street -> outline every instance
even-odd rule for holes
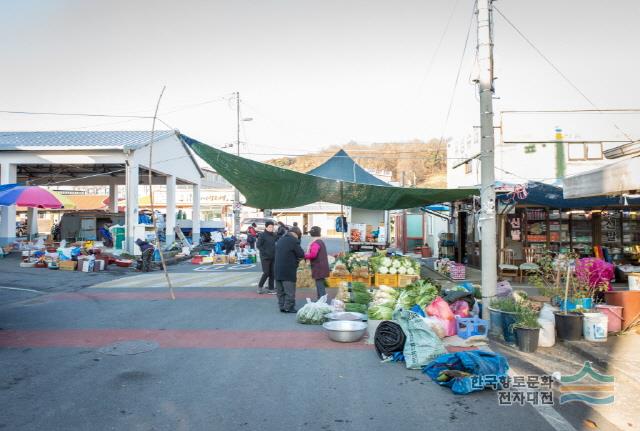
[[[22,300],[2,289],[0,320],[1,399],[0,428],[16,430],[223,430],[286,430],[305,429],[318,430],[425,429],[507,429],[517,422],[522,430],[549,430],[553,428],[531,407],[499,407],[496,393],[489,391],[466,396],[454,396],[449,389],[439,387],[418,371],[408,370],[401,364],[380,363],[372,346],[363,343],[341,344],[329,341],[320,327],[296,324],[294,315],[278,313],[274,296],[256,294],[257,269],[203,271],[188,263],[170,267],[177,300],[170,300],[160,272],[118,278],[78,290],[68,285],[58,291],[35,295],[26,291]],[[298,290],[298,306],[311,292]]]

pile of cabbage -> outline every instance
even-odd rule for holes
[[[418,305],[424,309],[439,295],[439,287],[426,280],[420,280],[404,288],[395,288],[384,286],[380,286],[373,296],[373,300],[368,309],[368,315],[370,319],[381,320],[391,320],[393,313],[396,309],[411,309],[414,305]]]
[[[369,264],[373,273],[382,274],[389,274],[393,275],[397,274],[404,275],[420,275],[420,263],[411,258],[397,256],[393,257],[389,257],[382,255],[370,257]]]

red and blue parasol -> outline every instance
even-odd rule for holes
[[[62,208],[63,204],[53,193],[41,187],[35,186],[16,186],[12,187],[9,187],[4,190],[0,189],[0,206],[7,206],[14,205],[23,207],[55,209]]]

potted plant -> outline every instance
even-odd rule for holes
[[[581,340],[583,328],[583,317],[582,313],[568,310],[569,288],[572,280],[571,267],[567,265],[567,271],[566,276],[563,306],[561,311],[554,312],[556,329],[558,339],[569,341]]]
[[[494,318],[497,325],[499,320],[501,329],[501,334],[506,342],[511,343],[515,343],[516,341],[513,326],[516,321],[518,306],[515,300],[511,298],[498,298],[493,301],[490,308],[491,322],[491,326],[494,327]],[[496,332],[492,332],[496,335]]]
[[[523,352],[532,353],[536,351],[538,347],[538,342],[540,334],[540,330],[541,326],[538,321],[538,313],[531,308],[525,305],[518,306],[517,318],[516,322],[513,326],[515,330],[517,343],[519,350]]]

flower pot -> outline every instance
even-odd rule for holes
[[[490,335],[494,337],[498,338],[502,337],[503,333],[502,324],[502,316],[501,311],[495,309],[489,308],[490,314]]]
[[[516,340],[515,332],[513,326],[517,320],[517,314],[512,312],[501,312],[502,326],[503,335],[504,341],[508,343],[515,344]]]
[[[554,312],[558,340],[573,341],[579,340],[582,338],[583,326],[583,316],[581,313],[571,312],[563,313],[565,312]]]
[[[516,327],[515,330],[517,342],[518,347],[520,351],[528,353],[532,353],[536,351],[538,347],[538,343],[540,330],[539,328],[526,328]]]

